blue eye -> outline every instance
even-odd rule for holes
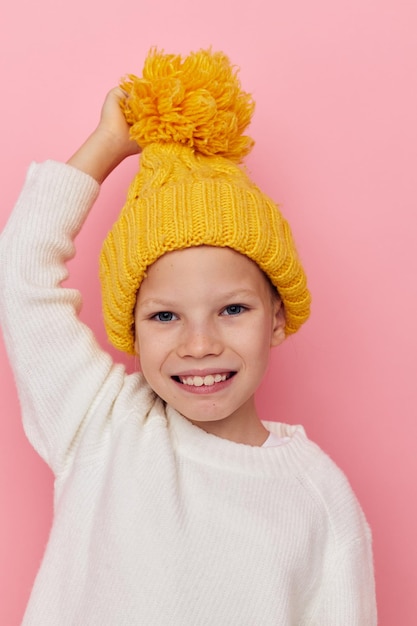
[[[172,312],[168,311],[163,311],[154,315],[153,317],[156,321],[163,322],[170,322],[177,318],[175,316]]]
[[[245,309],[246,308],[242,305],[235,304],[227,306],[224,310],[222,314],[229,316],[235,316],[241,314]]]

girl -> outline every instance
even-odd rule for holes
[[[224,54],[201,51],[184,59],[152,51],[146,61],[142,79],[132,77],[107,96],[98,127],[67,164],[51,162],[31,165],[22,194],[1,238],[1,313],[4,332],[19,391],[25,428],[31,442],[55,473],[55,516],[48,544],[24,620],[24,625],[281,626],[374,626],[376,617],[370,533],[364,515],[344,475],[322,451],[308,439],[302,427],[261,420],[253,397],[267,366],[269,353],[308,319],[310,299],[305,278],[287,223],[274,203],[254,185],[238,164],[253,144],[243,133],[254,109],[251,97],[241,89],[235,72]],[[140,356],[141,372],[129,375],[98,346],[91,332],[76,317],[82,303],[78,292],[60,286],[67,275],[65,263],[74,253],[73,242],[97,196],[100,183],[124,158],[141,150],[140,169],[131,186],[125,207],[104,243],[100,264],[105,324],[110,341],[121,350]]]

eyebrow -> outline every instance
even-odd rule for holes
[[[148,298],[139,303],[141,307],[146,307],[166,310],[175,306],[175,303],[154,298]]]
[[[227,292],[225,292],[219,295],[220,299],[228,301],[237,301],[244,298],[258,296],[257,292],[251,289],[238,289]]]
[[[259,296],[253,289],[237,289],[215,295],[215,299],[224,302],[237,302],[243,299],[257,297]],[[178,302],[157,298],[151,298],[144,299],[140,304],[141,307],[146,307],[167,310],[178,306]]]

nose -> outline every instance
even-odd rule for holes
[[[223,350],[223,342],[214,325],[203,323],[185,326],[183,330],[180,343],[178,347],[178,354],[182,357],[191,357],[201,359],[207,356],[218,356]]]

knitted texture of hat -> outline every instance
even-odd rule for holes
[[[130,186],[126,203],[103,244],[100,263],[104,321],[109,340],[116,348],[134,355],[134,311],[138,290],[148,267],[163,255],[171,251],[204,245],[231,248],[253,260],[269,278],[278,291],[284,305],[287,335],[296,332],[309,316],[310,298],[305,275],[297,254],[288,224],[273,201],[258,188],[238,164],[253,146],[253,140],[243,134],[252,116],[254,105],[250,95],[242,90],[235,70],[223,53],[204,50],[191,54],[184,59],[152,50],[147,57],[141,78],[131,75],[121,85],[128,95],[121,104],[133,139],[141,146],[140,169]]]

